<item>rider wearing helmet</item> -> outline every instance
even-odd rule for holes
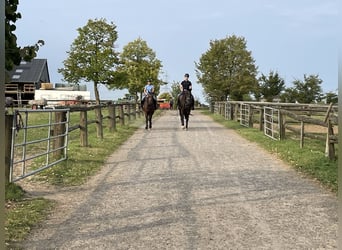
[[[156,110],[157,108],[157,101],[154,94],[154,87],[151,82],[151,79],[149,79],[148,78],[147,83],[144,88],[143,96],[141,102],[141,107],[143,107],[144,101],[147,95],[150,94],[153,96],[154,103],[155,105]]]
[[[185,92],[183,91],[189,91],[190,93],[191,100],[192,104],[192,110],[194,110],[194,98],[191,92],[192,90],[192,84],[190,80],[189,82],[189,75],[187,72],[184,76],[184,80],[181,82],[180,87],[181,91],[180,95],[179,94],[178,99],[179,101],[179,97],[181,95]]]

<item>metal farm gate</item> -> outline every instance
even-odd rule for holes
[[[269,137],[276,140],[280,140],[280,127],[279,123],[280,119],[280,113],[279,109],[275,109],[270,107],[264,107],[264,134]]]
[[[249,127],[250,121],[249,122],[250,116],[250,105],[246,104],[241,104],[240,111],[240,123],[242,126]]]
[[[69,109],[50,109],[48,110],[15,110],[13,117],[11,150],[10,173],[10,182],[14,182],[32,175],[57,164],[67,159],[68,134],[70,114]],[[61,122],[57,122],[53,119],[58,112],[62,112],[66,113],[66,119]],[[54,132],[55,129],[62,126],[63,132],[58,134]]]

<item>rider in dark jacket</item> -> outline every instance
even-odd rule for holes
[[[194,110],[194,98],[191,92],[192,90],[192,84],[190,80],[189,82],[189,75],[187,72],[184,76],[184,80],[181,82],[180,86],[181,92],[179,96],[181,95],[183,94],[184,90],[186,90],[190,92],[190,94],[192,105],[192,110]],[[179,99],[179,98],[178,96],[178,101]]]

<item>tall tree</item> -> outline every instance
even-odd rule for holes
[[[201,56],[199,61],[196,65],[196,72],[199,84],[202,84],[204,91],[208,99],[221,100],[227,100],[228,97],[234,100],[242,100],[244,95],[248,94],[257,88],[257,79],[256,81],[257,67],[250,51],[247,50],[246,41],[243,37],[238,37],[233,35],[224,39],[210,41],[210,48]]]
[[[259,79],[259,89],[260,93],[266,101],[271,102],[275,97],[279,96],[282,91],[284,90],[285,86],[285,81],[279,76],[278,72],[270,71],[269,75],[267,76],[266,77],[263,73],[262,75]]]
[[[320,79],[318,75],[312,75],[306,76],[304,73],[304,81],[298,80],[293,81],[294,88],[294,93],[296,101],[300,103],[310,103],[319,102],[322,98],[322,91],[321,86],[320,86],[323,81]]]
[[[64,67],[57,70],[61,73],[66,81],[76,84],[83,80],[87,82],[93,82],[96,101],[97,104],[100,104],[100,97],[98,89],[98,84],[103,84],[110,88],[121,88],[124,80],[121,73],[116,70],[120,65],[118,53],[114,48],[114,44],[118,37],[115,24],[113,22],[107,23],[106,19],[89,19],[85,26],[77,29],[78,33],[78,37],[74,41],[71,46],[70,51],[67,52],[68,58],[63,61]]]
[[[159,91],[161,81],[158,80],[158,76],[161,70],[162,65],[160,60],[156,59],[156,53],[148,46],[147,42],[143,40],[140,37],[135,40],[129,43],[124,47],[120,57],[124,65],[122,69],[128,76],[127,88],[130,93],[136,96],[138,94],[142,95],[143,89],[146,84],[147,79],[151,79],[154,86],[156,95]]]
[[[19,65],[22,60],[29,61],[36,57],[38,51],[40,46],[44,45],[44,41],[40,40],[34,45],[32,45],[21,47],[17,45],[17,37],[14,33],[16,29],[15,22],[22,17],[21,13],[17,12],[17,7],[19,3],[18,0],[5,0],[5,67],[8,71],[12,70],[15,65]]]

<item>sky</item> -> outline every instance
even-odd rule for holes
[[[292,87],[293,80],[304,80],[304,75],[318,75],[323,80],[322,87],[323,92],[337,91],[338,85],[338,44],[341,39],[339,25],[339,0],[210,0],[96,0],[60,0],[56,1],[36,0],[19,0],[18,10],[23,17],[15,23],[17,27],[15,33],[18,38],[18,46],[34,45],[38,40],[45,40],[45,45],[39,49],[37,58],[45,58],[48,62],[51,83],[63,83],[62,75],[58,73],[58,69],[63,67],[63,62],[66,58],[71,45],[78,35],[77,29],[86,25],[89,19],[104,18],[109,22],[113,22],[117,26],[118,38],[115,45],[116,51],[121,52],[124,46],[138,38],[145,40],[150,48],[156,53],[156,57],[163,62],[162,74],[158,77],[171,84],[160,89],[161,93],[169,90],[172,83],[182,81],[185,73],[189,73],[193,86],[193,93],[196,99],[205,102],[202,86],[197,82],[195,71],[200,58],[210,47],[210,41],[223,39],[233,35],[244,37],[247,43],[247,50],[251,51],[260,75],[268,75],[270,71],[277,71],[285,81],[287,87]],[[100,98],[106,100],[115,100],[124,96],[127,91],[108,91],[105,86],[100,86]],[[94,99],[92,83],[82,83],[87,85]]]

